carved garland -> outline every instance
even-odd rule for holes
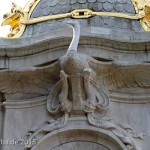
[[[141,133],[137,134],[129,125],[121,124],[120,124],[113,120],[108,118],[104,118],[98,119],[100,118],[95,118],[92,114],[88,114],[87,116],[87,120],[89,124],[90,125],[107,131],[108,132],[112,133],[115,136],[124,144],[127,150],[138,150],[138,148],[136,144],[135,143],[135,139],[143,140],[143,136],[145,136]],[[29,142],[31,143],[26,143],[25,148],[25,150],[31,150],[43,137],[52,132],[59,129],[64,128],[64,126],[67,126],[67,122],[69,118],[69,116],[68,114],[64,114],[62,117],[56,120],[50,120],[46,122],[39,128],[38,129],[29,131],[27,135],[26,135]]]

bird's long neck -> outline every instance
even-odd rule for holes
[[[78,43],[79,43],[80,33],[80,27],[79,23],[75,23],[74,26],[70,26],[73,28],[73,37],[70,45],[68,49],[68,53],[70,51],[77,51]]]

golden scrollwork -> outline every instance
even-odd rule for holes
[[[135,20],[140,20],[140,22],[142,26],[145,31],[150,31],[150,0],[131,0],[135,8],[136,14],[115,13],[113,12],[95,12],[89,9],[80,9],[74,10],[68,13],[52,15],[39,17],[37,18],[30,18],[31,14],[36,6],[40,1],[41,0],[30,0],[24,8],[19,7],[15,4],[13,2],[12,6],[13,5],[10,13],[6,13],[4,16],[4,23],[3,21],[2,25],[10,25],[11,27],[11,32],[8,36],[8,37],[13,38],[19,38],[23,33],[27,25],[38,23],[46,21],[59,19],[66,18],[84,19],[96,16],[107,16],[123,18]]]
[[[145,31],[150,31],[150,0],[132,0],[132,2],[135,8],[137,14],[140,14],[144,16],[144,17],[140,19],[140,22]]]
[[[3,26],[5,25],[9,25],[11,26],[10,31],[9,35],[8,33],[8,38],[19,38],[23,33],[26,27],[27,26],[23,24],[22,25],[20,21],[22,17],[23,18],[26,19],[30,18],[30,16],[34,8],[38,3],[41,0],[29,0],[25,7],[23,8],[19,7],[14,3],[12,3],[12,6],[11,11],[5,14],[4,14],[3,18],[4,20],[1,25]]]
[[[21,20],[21,24],[28,25],[29,25],[42,22],[52,20],[66,18],[83,19],[84,19],[96,16],[106,16],[117,17],[121,18],[134,19],[140,19],[144,17],[141,13],[140,15],[138,14],[134,15],[130,14],[119,13],[105,12],[93,12],[92,10],[86,9],[78,9],[76,10],[71,11],[73,12],[63,14],[53,15],[46,16],[37,18],[29,19],[22,18]]]
[[[20,28],[20,18],[22,17],[26,18],[26,15],[23,9],[24,8],[19,7],[14,3],[12,3],[12,5],[11,12],[9,13],[4,14],[3,18],[4,20],[2,24],[2,26],[6,25],[10,25],[11,27],[10,31],[12,32],[9,34],[8,33],[8,37],[12,37],[19,32]]]

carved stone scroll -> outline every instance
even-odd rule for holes
[[[115,136],[116,136],[124,143],[128,150],[138,150],[138,148],[135,143],[134,140],[134,138],[137,138],[142,140],[143,139],[143,135],[141,134],[136,134],[131,127],[124,125],[119,124],[115,122],[111,119],[103,118],[99,119],[94,117],[92,114],[88,114],[88,120],[91,125],[94,126],[107,130],[111,131]]]
[[[49,133],[60,128],[63,128],[66,124],[69,116],[70,115],[66,114],[64,115],[62,116],[64,117],[57,119],[59,120],[52,120],[48,121],[41,127],[37,130],[35,131],[29,131],[27,137],[28,137],[28,141],[30,141],[30,145],[28,142],[25,146],[25,150],[30,150],[37,142],[38,141],[44,136]]]

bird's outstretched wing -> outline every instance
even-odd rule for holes
[[[48,94],[52,86],[53,85],[59,80],[59,76],[60,68],[59,61],[56,61],[55,63],[42,67],[16,68],[10,69],[12,68],[6,69],[1,69],[0,72],[0,92],[10,94],[16,93],[31,94],[45,95]]]
[[[109,90],[113,90],[119,88],[134,88],[139,87],[146,88],[150,88],[150,63],[134,63],[128,62],[130,63],[118,61],[117,62],[113,61],[107,62],[98,61],[92,58],[88,60],[88,62],[93,71],[92,73],[92,77],[93,79],[94,77],[97,82],[98,86],[105,88]]]

